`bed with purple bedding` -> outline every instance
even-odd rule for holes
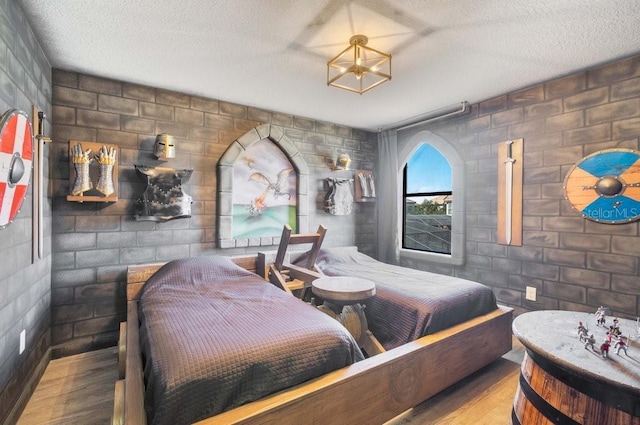
[[[160,268],[145,284],[140,301],[140,336],[144,365],[145,391],[145,407],[149,424],[183,424],[192,423],[322,375],[363,359],[363,355],[353,338],[342,325],[324,313],[279,289],[224,257],[212,256],[173,261]]]
[[[497,308],[496,299],[492,289],[479,283],[460,278],[386,264],[357,251],[357,247],[322,248],[315,264],[327,276],[355,276],[371,280],[376,283],[376,295],[366,302],[365,312],[370,330],[387,350],[487,313]]]

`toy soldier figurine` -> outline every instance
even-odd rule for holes
[[[621,334],[619,334],[618,337],[617,341],[614,346],[614,348],[617,348],[617,353],[619,356],[622,349],[625,353],[625,355],[629,355],[627,353],[627,344],[625,340],[625,337]]]
[[[580,341],[582,341],[587,338],[588,334],[588,329],[584,326],[582,322],[580,320],[578,327],[578,336]]]
[[[597,310],[595,314],[596,318],[596,324],[599,325],[604,325],[606,320],[606,314],[604,306],[600,306]]]
[[[615,337],[619,335],[620,335],[620,330],[618,324],[618,320],[617,318],[613,320],[613,324],[609,327],[610,331],[609,332]]]
[[[604,358],[608,358],[609,349],[610,345],[610,341],[607,339],[605,339],[601,345],[600,349],[601,351],[603,359]]]
[[[596,341],[596,340],[593,334],[590,335],[584,339],[585,343],[585,349],[588,349],[589,345],[594,352],[595,350],[595,349],[594,345]]]

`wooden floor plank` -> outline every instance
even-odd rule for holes
[[[117,347],[110,348],[51,361],[17,425],[91,425],[110,424],[113,408],[114,386],[118,378]],[[402,415],[390,421],[386,425],[433,425],[494,425],[509,424],[513,398],[515,394],[519,375],[519,367],[524,355],[524,347],[514,337],[512,350],[500,359]]]
[[[465,424],[480,425],[499,425],[511,423],[511,411],[519,377],[520,365],[524,356],[524,347],[517,339],[513,337],[513,349],[498,360],[424,402],[402,415],[387,423],[386,425],[424,424],[445,425],[461,425]]]
[[[508,424],[510,419],[511,406],[518,382],[519,365],[508,360],[500,359],[485,368],[416,407],[412,411],[395,421],[391,421],[387,425],[414,424],[464,424],[485,425]]]
[[[115,382],[118,378],[117,357],[117,346],[106,349],[67,357],[51,361],[19,420],[18,425],[50,425],[75,424],[90,425],[110,424],[113,405],[114,389]]]

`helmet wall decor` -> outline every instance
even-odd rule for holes
[[[175,138],[169,134],[163,133],[156,136],[154,148],[154,155],[160,160],[166,160],[170,159],[175,158],[176,154],[175,142]]]

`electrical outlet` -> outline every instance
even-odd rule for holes
[[[526,299],[532,301],[536,301],[536,288],[534,287],[526,286],[526,290],[525,297]]]
[[[20,334],[20,341],[19,354],[22,354],[24,351],[26,347],[26,330],[23,329]]]

